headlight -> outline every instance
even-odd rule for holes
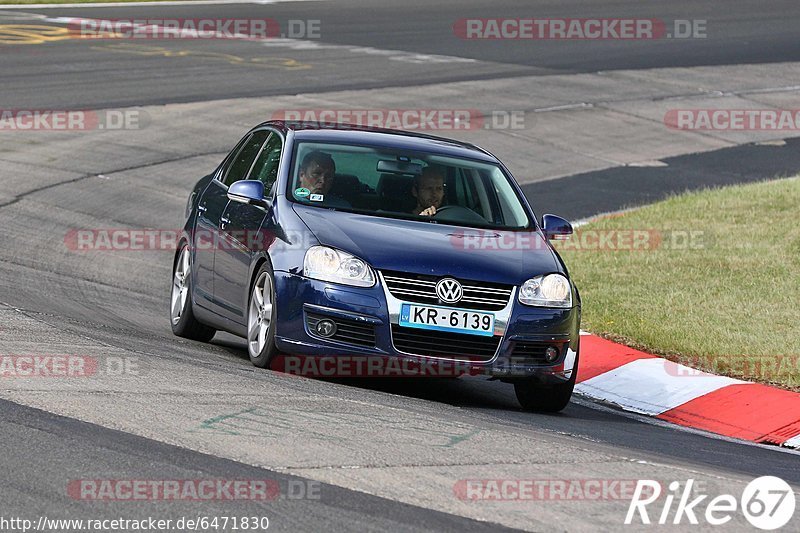
[[[304,276],[309,278],[355,286],[370,287],[375,284],[375,277],[371,267],[364,261],[347,253],[325,246],[313,246],[306,252],[304,260]]]
[[[549,307],[568,308],[572,307],[572,293],[569,280],[564,276],[560,274],[548,274],[550,275],[540,276],[527,280],[520,289],[518,298],[521,303],[532,306]]]

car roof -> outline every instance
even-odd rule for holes
[[[320,142],[328,142],[387,147],[429,152],[456,157],[475,159],[492,163],[499,163],[496,157],[487,151],[473,144],[446,138],[421,133],[365,126],[337,123],[282,121],[268,121],[257,127],[272,126],[284,132],[294,131],[296,140]]]

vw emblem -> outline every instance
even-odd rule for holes
[[[450,278],[446,278],[439,281],[436,285],[436,294],[441,301],[447,303],[456,303],[460,301],[463,295],[463,290],[461,285],[457,280]]]

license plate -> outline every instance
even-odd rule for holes
[[[400,326],[471,334],[475,335],[490,336],[494,335],[494,314],[490,313],[477,312],[469,310],[403,303],[401,309],[399,322]]]

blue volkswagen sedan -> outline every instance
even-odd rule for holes
[[[170,325],[175,335],[207,342],[220,330],[244,337],[252,364],[265,369],[287,355],[310,358],[357,357],[380,361],[455,364],[465,373],[484,375],[513,384],[520,404],[527,410],[555,412],[567,406],[575,383],[579,354],[580,296],[551,240],[572,234],[569,222],[550,214],[539,221],[505,165],[487,151],[470,144],[422,134],[356,126],[270,121],[253,128],[233,149],[214,172],[198,181],[187,202],[185,227],[174,259]]]

